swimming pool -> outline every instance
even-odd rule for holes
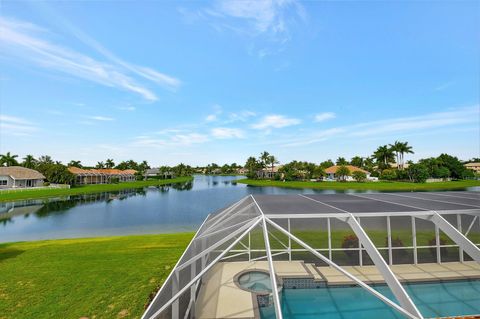
[[[329,287],[317,289],[284,289],[281,298],[283,317],[291,319],[309,319],[313,318],[340,319],[383,318],[381,319],[404,318],[400,314],[360,287]],[[441,317],[457,315],[480,314],[480,280],[473,281],[461,281],[409,284],[403,285],[425,318],[434,317]],[[271,306],[260,308],[261,319],[275,319],[274,308]],[[387,286],[376,286],[375,289],[389,298],[395,300],[392,294]]]

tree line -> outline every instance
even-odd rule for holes
[[[359,171],[350,172],[347,165],[355,166],[369,172],[371,177],[377,177],[382,180],[390,180],[420,182],[424,182],[429,178],[450,179],[467,179],[476,177],[473,171],[465,168],[464,163],[454,156],[444,153],[437,157],[421,159],[416,163],[405,160],[405,154],[414,154],[413,148],[406,142],[396,141],[392,144],[378,146],[372,155],[367,157],[357,156],[352,157],[349,161],[343,157],[338,157],[335,162],[329,159],[318,164],[310,162],[295,160],[285,164],[274,173],[274,168],[278,161],[276,157],[265,151],[257,157],[252,156],[247,159],[245,166],[248,178],[254,179],[265,178],[263,172],[271,170],[270,179],[282,179],[287,181],[300,180],[321,179],[326,176],[325,169],[335,165],[339,166],[336,172],[337,178],[341,181],[345,181],[347,176],[351,176],[357,181],[361,182],[366,180],[366,174]],[[474,158],[470,162],[480,161],[480,158]]]

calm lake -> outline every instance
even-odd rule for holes
[[[23,201],[0,203],[0,242],[4,242],[61,238],[86,237],[190,231],[195,231],[208,214],[226,206],[250,194],[289,194],[334,193],[339,191],[305,189],[305,190],[268,187],[253,187],[234,182],[241,176],[209,176],[197,175],[192,182],[187,183],[127,190],[40,200]]]

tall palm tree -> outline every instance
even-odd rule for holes
[[[401,169],[405,168],[404,167],[405,162],[404,159],[404,154],[414,154],[412,146],[408,145],[408,142],[403,142],[405,143],[400,143],[400,149],[399,147],[401,165]]]
[[[7,154],[0,154],[0,166],[4,166],[2,165],[9,166],[14,166],[18,165],[18,163],[16,159],[18,156],[19,155],[14,155],[9,152],[5,153]]]
[[[96,166],[95,167],[95,168],[100,169],[101,169],[105,168],[105,164],[102,162],[97,162]]]
[[[113,168],[114,166],[115,168],[115,164],[113,160],[114,159],[107,159],[105,163],[105,167],[109,169]]]
[[[37,162],[33,155],[26,155],[23,159],[22,166],[28,168],[33,169],[35,166]]]
[[[269,164],[271,168],[271,175],[273,178],[274,168],[275,164],[278,164],[279,162],[275,156],[273,155],[269,155],[267,159],[267,164]]]
[[[263,167],[266,167],[268,164],[268,159],[270,155],[267,151],[265,151],[260,154],[260,162],[261,162]]]
[[[387,145],[382,145],[384,146],[379,146],[373,155],[377,161],[378,164],[383,168],[387,168],[390,162],[394,161],[394,151]]]
[[[395,152],[397,166],[400,170],[401,166],[401,152],[403,144],[403,143],[399,141],[395,141],[394,144],[389,144],[392,151]]]

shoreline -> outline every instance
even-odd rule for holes
[[[442,182],[424,183],[402,182],[329,182],[289,181],[284,182],[282,181],[262,180],[240,179],[235,182],[257,187],[275,187],[299,189],[337,190],[358,190],[395,191],[402,191],[441,190],[460,190],[469,187],[475,187],[480,186],[480,181],[476,180],[467,180]]]
[[[149,186],[159,186],[163,185],[188,182],[193,180],[193,177],[190,176],[186,177],[182,177],[164,180],[153,180],[129,182],[114,184],[95,184],[78,186],[67,189],[58,188],[46,189],[41,189],[21,190],[8,193],[4,193],[0,192],[0,202],[22,200],[41,199],[55,197],[96,193],[115,191],[127,189],[148,187]]]

